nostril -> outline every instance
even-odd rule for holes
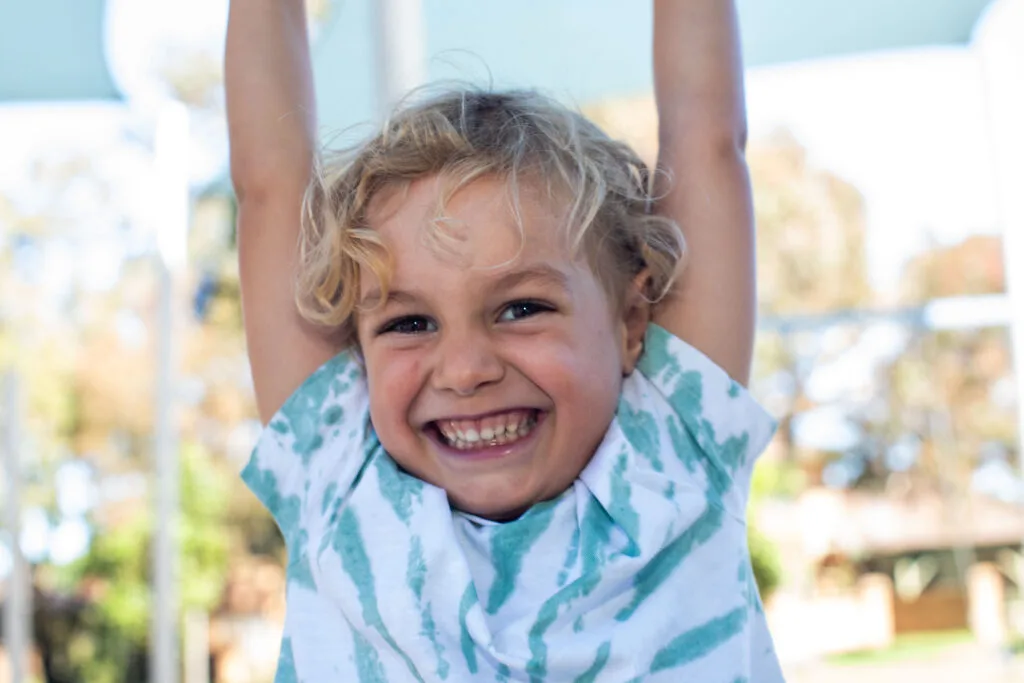
[[[460,396],[470,396],[481,388],[501,381],[505,373],[504,365],[487,343],[464,343],[447,345],[439,354],[433,375],[436,388],[450,391]]]

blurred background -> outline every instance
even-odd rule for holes
[[[759,233],[760,324],[753,390],[779,421],[779,431],[756,472],[751,513],[751,551],[776,643],[790,681],[1024,681],[1024,586],[1021,372],[1024,275],[1024,0],[739,0],[746,52],[751,164]],[[275,525],[237,477],[259,432],[241,329],[232,195],[228,177],[221,66],[227,0],[38,0],[0,5],[0,431],[4,528],[0,543],[3,619],[0,682],[261,683],[272,681],[283,617],[284,547]],[[453,0],[309,0],[323,139],[334,146],[354,142],[408,88],[434,79],[537,86],[576,106],[653,162],[657,138],[650,69],[650,6],[634,0],[525,0],[503,4]]]

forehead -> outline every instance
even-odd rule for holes
[[[481,270],[501,270],[525,261],[546,260],[570,261],[565,226],[566,209],[531,185],[526,183],[518,187],[518,201],[514,203],[512,191],[504,180],[489,177],[474,180],[447,197],[449,185],[443,177],[431,176],[412,182],[409,186],[388,193],[372,205],[368,216],[370,224],[379,234],[393,257],[397,269],[402,269],[410,261],[436,260],[462,269]]]

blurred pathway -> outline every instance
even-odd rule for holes
[[[786,667],[787,683],[1024,683],[1024,658],[1009,659],[973,644],[953,646],[938,654],[927,658],[881,663],[836,665],[822,664],[809,664]]]

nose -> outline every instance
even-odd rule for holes
[[[454,330],[450,329],[443,330],[437,343],[435,361],[432,375],[434,388],[439,390],[451,392],[459,396],[471,396],[487,385],[498,383],[503,379],[505,370],[502,362],[486,332],[471,330]]]

